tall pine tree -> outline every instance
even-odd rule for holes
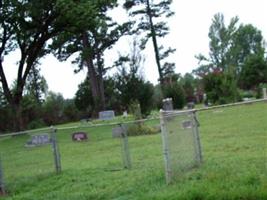
[[[164,79],[170,75],[174,72],[175,64],[173,63],[165,62],[162,64],[161,62],[176,50],[170,47],[166,49],[163,46],[159,46],[158,42],[158,38],[162,38],[169,33],[169,29],[165,21],[162,21],[162,18],[166,18],[171,17],[175,13],[171,11],[170,6],[173,0],[162,0],[158,1],[146,0],[125,0],[124,7],[129,11],[129,15],[134,18],[134,17],[138,17],[139,22],[133,32],[135,34],[145,34],[141,42],[141,48],[144,49],[149,39],[152,39],[154,50],[155,58],[158,70],[159,76],[159,80],[162,86],[164,83]]]

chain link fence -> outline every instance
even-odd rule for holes
[[[0,164],[2,168],[0,175],[0,189],[14,190],[18,185],[48,176],[57,172],[71,170],[96,170],[100,173],[126,170],[133,170],[139,173],[141,178],[143,173],[152,177],[164,177],[165,171],[167,184],[189,173],[203,177],[212,181],[229,177],[229,183],[233,184],[233,180],[244,182],[254,182],[259,180],[261,184],[266,180],[266,157],[267,125],[266,121],[267,111],[267,102],[255,102],[250,104],[235,106],[224,106],[183,111],[162,111],[159,116],[151,119],[132,121],[122,120],[122,123],[115,123],[99,121],[93,123],[84,122],[72,127],[63,126],[20,133],[15,136],[11,134],[0,138]],[[38,140],[42,140],[46,144],[38,145]]]

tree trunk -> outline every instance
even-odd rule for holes
[[[150,27],[152,39],[154,50],[156,62],[158,68],[160,83],[162,87],[164,82],[163,79],[164,78],[163,75],[162,70],[160,62],[159,48],[158,47],[156,35],[154,24],[152,18],[152,16],[150,4],[149,0],[145,1],[147,2],[147,15],[148,13]]]
[[[93,116],[96,117],[98,112],[99,110],[100,112],[100,97],[99,86],[96,73],[93,62],[93,59],[90,52],[86,52],[88,53],[85,56],[85,60],[88,70],[88,76],[89,78],[92,91],[92,95],[94,100],[94,109]],[[89,51],[90,47],[89,43],[88,42],[88,37],[86,33],[84,33],[83,36],[83,47],[85,51]]]
[[[13,122],[13,127],[14,131],[22,131],[24,129],[24,125],[22,115],[21,103],[17,103],[19,104],[13,104],[12,107],[14,111],[14,118],[15,118]]]
[[[99,88],[100,96],[100,100],[101,104],[100,107],[103,111],[105,108],[105,97],[104,88],[103,73],[103,68],[102,64],[100,60],[100,56],[98,53],[97,57],[98,71],[99,76],[98,74],[98,78]]]

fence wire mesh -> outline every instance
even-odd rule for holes
[[[16,182],[29,182],[34,179],[54,172],[53,156],[50,143],[37,146],[30,146],[28,145],[33,135],[39,135],[45,133],[43,132],[36,131],[27,134],[14,136],[10,136],[0,139],[0,156],[2,164],[3,181],[9,189],[16,186]],[[47,129],[45,134],[49,136],[50,134],[49,129]]]
[[[174,112],[162,112],[161,117],[147,120],[131,121],[122,120],[122,123],[113,123],[100,121],[94,124],[88,122],[84,122],[73,127],[59,126],[56,132],[56,136],[62,171],[89,170],[99,173],[118,171],[130,169],[129,173],[141,181],[145,177],[151,177],[151,181],[162,179],[164,175],[164,169],[167,169],[167,183],[182,176],[181,181],[185,176],[216,183],[220,180],[225,180],[231,184],[255,184],[260,187],[267,184],[266,152],[267,148],[267,103],[261,102],[233,107],[219,107],[209,110],[190,111]],[[12,190],[18,187],[17,183],[22,184],[31,180],[55,173],[55,160],[51,143],[31,148],[25,146],[34,135],[51,134],[52,129],[43,129],[21,134],[17,136],[0,137],[0,150],[4,179],[7,188]],[[84,133],[88,136],[86,141],[75,141],[72,136],[76,133]],[[167,163],[165,168],[162,153],[162,143],[164,148],[165,159]],[[201,163],[201,168],[193,168]],[[201,146],[199,141],[201,137]]]
[[[203,172],[207,178],[212,180],[217,179],[226,180],[229,184],[236,185],[236,184],[245,185],[249,184],[253,185],[258,189],[267,184],[266,152],[267,148],[267,102],[259,102],[251,104],[241,105],[234,107],[220,107],[202,112],[199,112],[200,125],[200,130],[202,141],[205,164],[203,166]]]
[[[198,122],[196,119],[194,111],[188,111],[183,112],[171,111],[161,111],[162,140],[163,144],[163,149],[165,160],[166,179],[167,183],[169,183],[185,171],[196,166],[200,164],[202,155],[198,133]]]

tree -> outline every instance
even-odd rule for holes
[[[67,31],[62,35],[56,38],[52,46],[55,51],[54,52],[60,60],[65,60],[75,53],[78,53],[78,58],[77,56],[74,62],[78,64],[78,69],[74,70],[78,72],[86,66],[88,70],[88,76],[90,83],[92,94],[94,101],[94,107],[95,113],[100,110],[105,108],[105,101],[104,84],[103,77],[106,72],[110,67],[104,68],[104,60],[103,56],[105,51],[113,46],[122,36],[126,34],[130,27],[130,23],[119,24],[114,22],[111,18],[107,16],[107,12],[109,8],[116,6],[116,1],[100,1],[95,4],[95,16],[93,20],[92,18],[92,23],[80,25],[80,22],[74,24],[73,29]]]
[[[144,81],[144,79],[140,76],[136,70],[130,70],[129,72],[124,69],[123,68],[120,72],[115,75],[116,90],[117,90],[119,98],[120,98],[121,104],[124,109],[129,108],[131,104],[137,101],[140,105],[142,115],[147,115],[151,111],[153,104],[150,102],[152,102],[153,94],[153,86],[151,83]]]
[[[210,44],[209,42],[210,50],[208,58],[201,54],[195,57],[199,60],[200,66],[197,70],[193,71],[200,76],[204,76],[209,73],[216,71],[220,71],[230,73],[232,73],[237,80],[239,76],[245,61],[248,56],[255,54],[263,56],[265,51],[262,34],[259,30],[250,24],[246,25],[242,24],[238,26],[239,19],[237,17],[231,18],[230,22],[228,26],[225,25],[224,18],[224,14],[219,13],[214,16],[209,32]]]
[[[39,66],[33,66],[27,78],[25,89],[25,93],[30,96],[34,98],[35,101],[39,104],[41,104],[44,100],[44,98],[48,91],[48,86],[46,81],[44,77],[40,75],[40,68],[37,67]]]
[[[240,100],[240,96],[238,90],[235,79],[233,75],[229,73],[215,72],[213,73],[207,74],[203,79],[204,85],[204,89],[207,95],[208,101],[214,104],[222,104],[234,102]]]
[[[205,91],[209,93],[208,95],[213,103],[223,103],[238,100],[238,96],[237,87],[239,86],[245,89],[256,87],[254,85],[266,80],[265,69],[266,63],[264,56],[265,49],[262,34],[257,28],[250,24],[245,25],[243,24],[238,25],[238,18],[236,17],[232,18],[228,26],[224,24],[224,15],[219,13],[214,16],[209,32],[210,44],[210,52],[208,58],[200,54],[197,57],[201,66],[193,72],[203,78]]]
[[[119,71],[114,75],[115,86],[118,95],[124,108],[129,108],[130,104],[138,102],[140,105],[141,111],[143,115],[148,115],[153,105],[152,103],[153,93],[153,86],[150,82],[145,81],[141,74],[142,66],[144,62],[144,58],[140,52],[139,44],[137,38],[135,38],[129,55],[121,56],[119,61],[121,61],[116,64],[120,64]]]
[[[267,83],[267,63],[266,59],[263,56],[256,54],[247,57],[241,70],[240,78],[239,81],[242,88],[247,89],[254,89],[258,87],[260,83]]]
[[[44,111],[44,115],[43,118],[46,124],[50,126],[51,125],[56,124],[62,122],[63,118],[64,103],[64,99],[61,93],[55,93],[50,91],[47,96],[45,102],[43,106]]]
[[[247,58],[248,57],[252,55],[257,55],[261,57],[265,56],[264,55],[265,50],[263,37],[261,31],[257,29],[257,28],[250,24],[245,25],[241,24],[234,35],[233,42],[233,46],[231,52],[233,58],[235,58],[235,65],[238,66],[237,73],[240,73],[242,65],[244,64]]]
[[[197,55],[196,57],[199,61],[201,65],[201,67],[196,71],[195,72],[202,76],[207,73],[215,71],[224,71],[229,69],[232,65],[233,64],[231,58],[231,50],[233,42],[234,35],[237,29],[237,23],[239,19],[236,17],[232,18],[228,26],[225,25],[224,19],[224,15],[220,13],[216,13],[218,14],[215,14],[210,27],[209,32],[209,36],[210,40],[209,44],[210,50],[209,54],[209,58],[208,58],[201,54]],[[201,64],[201,63],[205,62],[205,64]]]
[[[0,81],[1,81],[5,97],[13,109],[15,114],[14,129],[19,130],[22,128],[21,103],[26,82],[32,68],[38,61],[43,56],[48,53],[48,48],[47,41],[59,34],[68,26],[71,24],[71,20],[61,17],[68,13],[69,13],[71,0],[56,0],[58,1],[50,0],[46,1],[34,0],[16,1],[18,0],[2,0],[0,8],[0,56],[1,60],[0,65]],[[16,86],[13,91],[9,88],[4,69],[4,64],[2,60],[4,56],[15,50],[19,50],[20,54],[16,82]],[[88,9],[88,11],[92,17],[94,13],[92,9]]]
[[[168,18],[175,13],[170,10],[170,6],[173,0],[162,0],[156,3],[150,0],[126,0],[124,7],[130,11],[130,16],[134,17],[136,16],[140,16],[139,21],[137,28],[132,32],[139,35],[141,34],[145,34],[140,45],[143,50],[150,38],[152,39],[154,50],[159,76],[160,82],[162,86],[164,82],[164,78],[173,73],[175,65],[172,63],[165,62],[164,64],[161,64],[161,61],[168,57],[172,53],[176,50],[169,47],[169,48],[164,50],[163,46],[158,46],[158,38],[162,38],[168,34],[169,29],[164,21],[159,21],[160,17],[164,17]]]
[[[76,106],[78,109],[79,110],[88,113],[92,113],[92,112],[94,105],[94,100],[92,94],[92,92],[89,79],[87,78],[86,77],[85,81],[80,84],[79,83],[78,89],[75,95],[74,101]]]
[[[189,73],[186,73],[181,79],[181,81],[180,81],[184,90],[186,99],[187,102],[191,102],[197,100],[195,99],[195,95],[194,93],[196,88],[195,79],[193,75]]]

